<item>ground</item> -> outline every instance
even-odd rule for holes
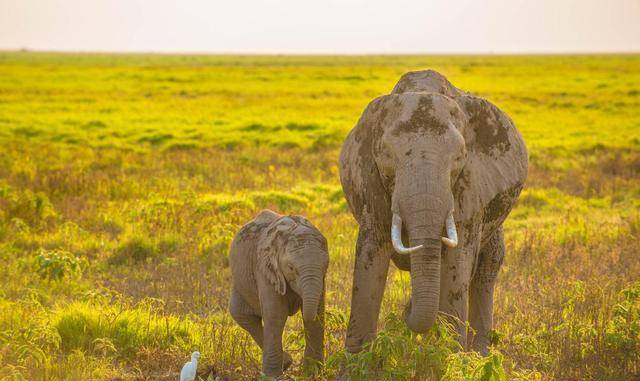
[[[193,349],[201,351],[200,373],[212,369],[224,379],[238,380],[256,378],[260,364],[258,349],[228,315],[229,276],[227,249],[236,230],[263,208],[306,215],[328,238],[331,261],[327,279],[327,364],[320,378],[331,379],[342,366],[352,369],[354,378],[372,379],[519,380],[628,380],[640,374],[640,55],[597,56],[215,56],[60,54],[0,52],[0,262],[0,378],[39,380],[173,380]],[[526,140],[530,154],[530,177],[517,205],[505,225],[507,256],[496,287],[494,348],[489,358],[458,352],[444,322],[422,337],[410,334],[398,317],[409,296],[409,276],[391,268],[380,324],[382,335],[363,356],[349,356],[341,352],[350,298],[351,273],[357,226],[346,206],[339,184],[337,162],[341,143],[369,101],[390,91],[403,72],[431,68],[443,73],[455,86],[487,98],[510,115]],[[303,379],[301,319],[297,316],[289,321],[285,344],[297,363],[287,377]]]

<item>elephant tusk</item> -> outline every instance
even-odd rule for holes
[[[447,237],[442,237],[442,241],[447,247],[453,248],[458,245],[458,239],[457,232],[453,215],[453,210],[449,212],[446,221],[446,225]]]
[[[398,214],[394,213],[392,218],[391,237],[392,243],[395,250],[398,254],[409,254],[417,250],[421,249],[424,245],[420,245],[413,247],[406,248],[403,244],[401,236],[402,226],[402,219]]]

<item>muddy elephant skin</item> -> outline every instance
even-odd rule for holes
[[[423,333],[433,325],[439,311],[448,316],[457,328],[462,346],[486,354],[492,322],[493,293],[496,277],[504,256],[503,223],[517,199],[527,177],[528,159],[524,141],[510,118],[490,102],[457,89],[444,77],[433,70],[405,73],[390,94],[376,98],[367,106],[357,124],[345,140],[340,157],[340,176],[344,192],[351,210],[359,225],[352,294],[351,314],[346,339],[347,350],[356,352],[375,335],[390,259],[402,270],[410,271],[411,298],[404,311],[405,321],[413,331]],[[465,322],[470,322],[473,334],[466,332]]]
[[[291,363],[291,356],[282,350],[282,333],[287,318],[302,309],[305,333],[305,358],[317,362],[323,362],[324,318],[324,282],[329,260],[326,238],[307,220],[300,216],[283,216],[265,209],[255,219],[244,225],[236,235],[230,247],[229,260],[232,276],[232,287],[229,312],[239,325],[250,333],[263,352],[262,361],[262,372],[269,377],[279,377]]]

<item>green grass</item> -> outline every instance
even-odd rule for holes
[[[352,370],[353,378],[389,380],[625,380],[640,374],[640,148],[640,56],[212,56],[57,54],[0,52],[0,262],[0,379],[57,380],[173,380],[193,349],[202,352],[201,366],[231,380],[256,378],[260,367],[259,350],[227,314],[229,274],[226,250],[237,229],[264,207],[308,216],[328,238],[331,260],[327,282],[327,362],[320,379],[332,379],[343,366]],[[409,276],[391,269],[380,321],[381,334],[367,351],[352,357],[341,350],[350,300],[351,271],[357,226],[346,206],[338,179],[337,160],[341,143],[370,99],[389,92],[403,72],[427,68],[438,70],[463,89],[487,98],[509,113],[525,137],[531,157],[528,184],[506,225],[507,255],[496,290],[494,346],[489,357],[459,351],[444,322],[422,337],[411,334],[397,317],[409,296]],[[304,379],[306,369],[300,366],[303,346],[300,317],[289,321],[284,344],[297,361],[287,377]]]

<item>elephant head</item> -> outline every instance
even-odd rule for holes
[[[327,242],[323,235],[305,218],[298,216],[283,216],[272,222],[263,232],[258,245],[258,266],[280,295],[285,295],[288,287],[302,298],[302,314],[305,321],[315,321],[324,292],[324,279],[329,262]]]

